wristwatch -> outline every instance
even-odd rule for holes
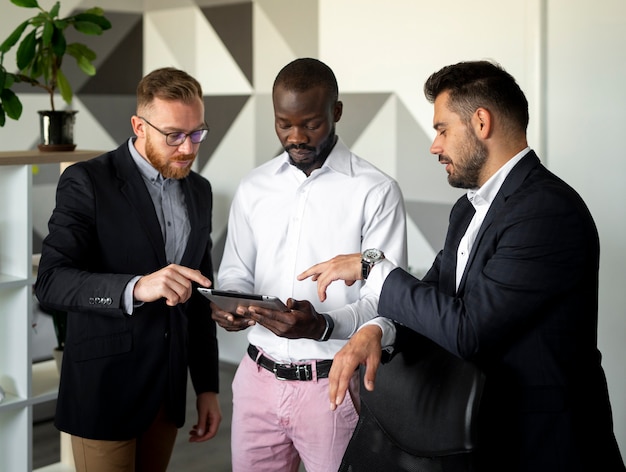
[[[362,254],[362,261],[361,259],[362,267],[362,279],[365,280],[367,279],[372,268],[375,264],[381,261],[385,258],[384,253],[378,249],[373,248],[365,250]]]

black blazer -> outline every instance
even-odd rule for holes
[[[218,356],[216,335],[208,301],[195,291],[190,300],[183,305],[168,307],[163,300],[140,305],[130,317],[121,311],[121,298],[126,284],[132,277],[153,272],[167,265],[163,238],[151,198],[128,149],[128,143],[124,143],[116,150],[89,161],[77,163],[67,168],[60,179],[57,190],[57,202],[49,223],[49,235],[45,238],[36,286],[36,294],[43,306],[68,311],[68,327],[55,421],[60,430],[86,438],[109,440],[122,440],[135,437],[149,426],[161,404],[165,404],[170,418],[180,427],[184,422],[188,366],[196,393],[218,390]],[[198,270],[213,280],[211,229],[212,191],[208,181],[192,171],[182,182],[191,228],[189,239],[181,264]]]
[[[379,313],[431,339],[452,353],[477,363],[487,375],[479,419],[479,470],[550,472],[563,471],[623,471],[624,467],[614,436],[606,382],[597,345],[599,239],[594,222],[585,204],[576,192],[542,165],[532,151],[511,170],[491,206],[477,237],[457,294],[455,287],[456,249],[474,213],[473,207],[464,195],[453,206],[444,247],[421,282],[400,269],[394,270],[385,281],[379,304]],[[402,349],[404,328],[399,327],[398,348]]]

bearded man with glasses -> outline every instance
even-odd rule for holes
[[[194,78],[175,68],[155,69],[140,81],[137,91],[137,114],[130,119],[135,135],[117,149],[89,161],[73,164],[63,173],[58,184],[56,205],[49,223],[49,235],[44,239],[35,294],[43,306],[68,312],[68,326],[55,419],[57,428],[71,435],[76,471],[166,471],[178,429],[184,424],[188,369],[197,395],[197,420],[190,433],[191,443],[214,438],[221,420],[218,398],[218,358],[216,332],[208,300],[195,291],[197,286],[211,287],[213,275],[211,231],[212,193],[209,181],[191,170],[201,142],[208,136],[201,85]]]

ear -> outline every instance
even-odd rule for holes
[[[476,135],[483,139],[485,139],[489,137],[492,131],[492,118],[491,114],[489,110],[485,108],[479,107],[475,112],[472,118],[472,125],[474,128]]]
[[[131,116],[131,123],[134,134],[139,138],[144,138],[145,136],[145,130],[146,126],[144,121],[136,115]]]
[[[335,123],[339,121],[342,115],[343,105],[342,101],[337,101],[334,106],[333,117]]]

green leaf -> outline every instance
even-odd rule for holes
[[[32,62],[35,55],[36,43],[36,30],[34,30],[26,36],[19,45],[16,57],[17,66],[19,70],[24,70]]]
[[[62,31],[66,29],[69,24],[69,22],[65,19],[61,19],[63,20],[54,20],[54,24],[56,28]]]
[[[0,94],[0,97],[2,101],[2,105],[8,117],[15,120],[19,119],[22,113],[22,104],[16,94],[11,90],[7,89],[3,89]]]
[[[51,47],[53,52],[56,56],[61,57],[65,54],[67,45],[65,37],[62,31],[57,27],[55,27],[54,30],[51,43]]]
[[[102,8],[96,6],[88,9],[83,12],[83,13],[87,14],[91,14],[101,16],[103,16],[104,12]]]
[[[48,46],[50,44],[54,30],[55,28],[53,23],[51,22],[46,22],[43,29],[42,36],[42,42],[44,46]]]
[[[58,17],[60,8],[60,3],[58,0],[53,7],[49,12],[51,17],[54,18]]]
[[[60,68],[57,72],[57,86],[60,93],[64,101],[69,104],[71,103],[73,97],[73,93],[70,85],[68,81],[63,72],[62,72]]]
[[[35,28],[40,27],[49,21],[49,19],[46,13],[42,12],[37,15],[38,16],[32,17],[30,21],[32,26]]]
[[[28,25],[30,21],[26,20],[18,26],[0,46],[0,52],[5,53],[13,47],[17,42],[21,36]]]
[[[98,24],[87,21],[75,21],[74,24],[74,28],[78,31],[85,34],[90,35],[101,35],[103,30]]]
[[[85,45],[81,43],[72,43],[67,46],[67,53],[74,57],[78,60],[79,57],[83,56],[90,61],[95,60],[97,56],[95,52]]]
[[[106,30],[111,28],[111,24],[109,20],[102,15],[87,13],[80,13],[74,17],[77,22],[88,22],[93,23],[99,26],[102,30]]]
[[[0,104],[0,127],[2,127],[5,125],[6,119],[4,110],[1,103]]]
[[[4,89],[7,75],[4,67],[0,64],[0,91]]]
[[[77,63],[80,69],[86,74],[90,76],[94,76],[96,72],[96,68],[95,67],[86,57],[82,56],[81,55],[78,59],[77,57]]]
[[[11,0],[12,3],[16,5],[21,7],[32,8],[39,8],[39,3],[35,0]]]

